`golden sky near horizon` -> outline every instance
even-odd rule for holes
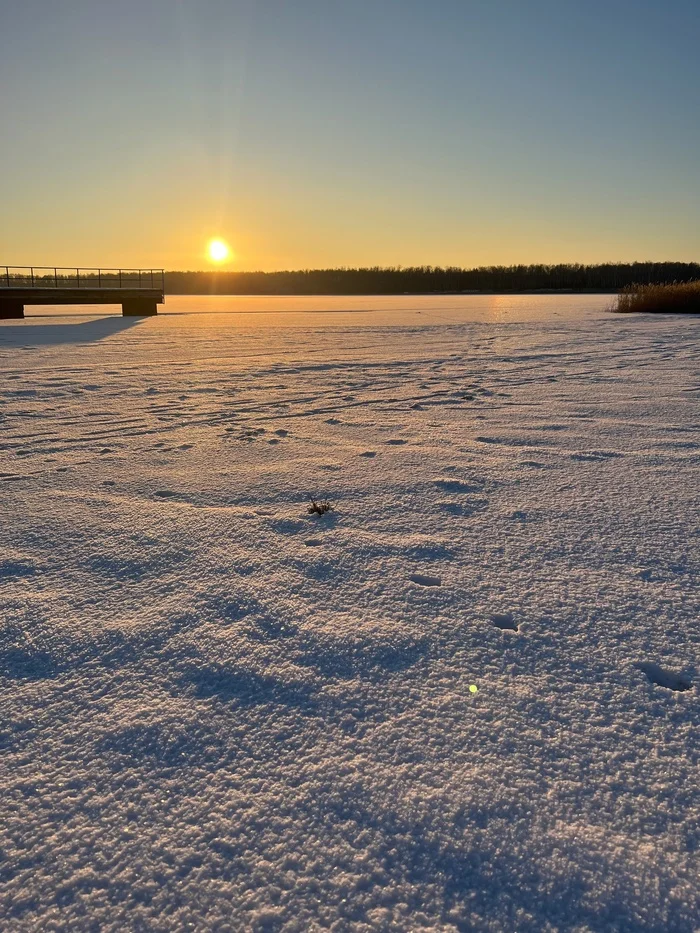
[[[670,8],[648,1],[570,5],[542,0],[527,8],[510,0],[472,5],[441,0],[438,11],[416,0],[324,6],[315,1],[251,3],[247,0],[155,0],[105,5],[69,0],[57,6],[27,0],[4,11],[0,114],[5,129],[0,159],[0,263],[210,269],[209,241],[220,237],[232,250],[221,268],[262,270],[365,265],[456,265],[697,259],[700,254],[700,178],[697,171],[700,126],[694,118],[700,86],[700,67],[693,40],[700,22],[700,8],[686,0],[669,0]]]

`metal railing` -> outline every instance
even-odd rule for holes
[[[66,267],[38,267],[0,266],[0,288],[4,288],[109,289],[136,289],[143,288],[164,290],[164,269],[114,269]]]

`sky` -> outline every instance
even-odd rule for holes
[[[695,0],[554,2],[549,0],[161,0],[0,0],[0,263],[208,269],[207,241],[219,236],[231,246],[230,269],[274,269],[369,265],[461,265],[648,260],[697,260],[700,256],[700,56],[700,5]]]

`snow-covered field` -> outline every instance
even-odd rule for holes
[[[452,298],[236,300],[169,299],[166,311],[208,310],[137,321],[111,317],[36,317],[0,324],[0,600],[0,927],[4,930],[180,931],[658,931],[678,933],[700,929],[699,614],[700,344],[697,317],[618,317],[602,311],[610,297]],[[306,513],[310,496],[335,506],[325,517]],[[338,313],[303,314],[304,303]],[[215,313],[250,306],[255,314]]]

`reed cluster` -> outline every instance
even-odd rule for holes
[[[616,305],[613,310],[620,313],[639,312],[662,313],[700,313],[700,280],[681,283],[637,285],[631,285],[623,288],[618,296]]]

